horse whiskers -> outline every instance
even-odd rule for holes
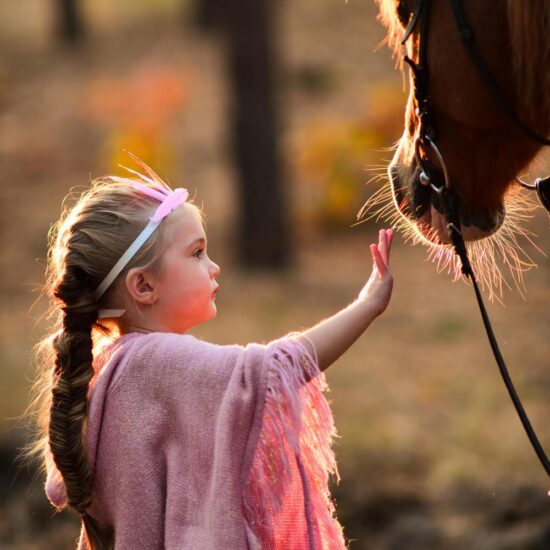
[[[385,174],[387,173],[387,162],[389,162],[389,160],[387,160],[385,164],[375,165],[370,165],[364,168],[365,171],[378,171]]]
[[[389,203],[374,211],[368,216],[363,219],[360,218],[364,215],[364,212],[360,212],[357,218],[359,221],[352,226],[358,225],[364,223],[374,218],[378,221],[382,218],[389,221],[393,224],[392,220],[394,216],[399,217],[400,216],[396,213],[394,205],[391,203]]]
[[[390,197],[385,194],[386,185],[373,194],[365,203],[356,216],[359,221],[364,217],[368,211],[371,211],[370,215],[363,220],[364,221],[374,218],[378,220],[382,218],[386,219],[386,215],[394,209],[393,199],[390,192]]]
[[[514,187],[506,193],[504,200],[507,214],[499,230],[494,234],[482,240],[466,243],[471,263],[480,285],[488,295],[490,301],[497,301],[501,303],[505,287],[511,291],[514,286],[525,299],[525,288],[523,273],[537,266],[520,241],[525,241],[540,253],[546,255],[532,240],[533,234],[522,225],[533,217],[533,211],[539,208],[530,195],[519,188]],[[357,214],[358,224],[374,218],[378,221],[382,219],[389,223],[394,230],[402,233],[405,243],[420,244],[428,248],[428,259],[434,263],[438,272],[446,272],[451,275],[454,281],[462,278],[460,260],[451,247],[434,244],[437,239],[437,231],[432,227],[427,234],[423,234],[417,226],[405,217],[396,207],[395,199],[390,185],[384,185],[372,194]],[[372,178],[369,183],[381,180],[379,175]],[[399,206],[406,208],[406,203]]]
[[[384,147],[379,148],[374,150],[380,152],[395,152],[399,146],[401,139],[402,138],[399,138],[391,145]]]
[[[514,190],[505,196],[505,203],[507,211],[507,216],[498,232],[482,240],[466,243],[471,263],[480,285],[487,293],[490,301],[496,300],[502,304],[503,288],[513,289],[501,267],[506,267],[512,278],[513,284],[523,298],[525,295],[525,286],[522,273],[537,265],[524,249],[518,239],[522,238],[533,245],[530,231],[522,227],[519,223],[531,218],[530,212],[537,207],[530,197],[518,191]],[[460,261],[451,247],[442,247],[426,241],[425,237],[421,236],[417,241],[429,247],[428,258],[437,264],[438,271],[446,270],[456,280],[462,278]]]
[[[374,175],[369,181],[369,183],[377,183],[381,181],[387,181],[387,177],[383,174],[376,174],[378,175]]]

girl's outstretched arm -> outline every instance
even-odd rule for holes
[[[367,328],[375,318],[384,312],[390,300],[393,284],[393,278],[389,268],[389,258],[393,236],[392,230],[381,229],[379,233],[379,243],[370,245],[373,262],[373,269],[369,279],[355,300],[348,306],[334,315],[302,333],[306,338],[300,339],[309,350],[312,343],[315,347],[320,369],[325,370],[349,348]]]

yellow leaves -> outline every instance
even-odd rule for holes
[[[365,198],[364,186],[368,177],[367,170],[373,163],[380,166],[382,152],[396,140],[402,128],[404,95],[396,86],[383,83],[372,88],[369,95],[369,109],[355,120],[348,120],[341,118],[325,118],[315,120],[294,135],[292,150],[292,164],[297,185],[296,191],[300,223],[307,222],[318,227],[331,226],[346,227],[354,223],[356,214]]]

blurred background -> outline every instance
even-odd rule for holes
[[[1,201],[0,446],[0,548],[73,548],[79,525],[70,513],[53,514],[35,466],[14,458],[28,439],[24,414],[33,377],[32,347],[47,330],[41,317],[47,305],[39,297],[45,266],[47,231],[60,215],[62,199],[72,189],[84,189],[92,178],[108,173],[124,174],[117,164],[131,165],[124,148],[138,155],[174,186],[186,186],[206,210],[210,256],[222,266],[217,318],[193,333],[218,344],[263,342],[313,324],[350,303],[371,273],[369,245],[385,222],[374,219],[354,226],[359,207],[385,182],[379,180],[402,128],[405,95],[403,80],[387,48],[378,46],[385,35],[372,0],[301,0],[297,2],[198,0],[19,0],[0,3],[0,197]],[[550,548],[550,483],[530,447],[503,386],[482,328],[472,289],[436,270],[421,247],[411,247],[396,236],[392,261],[396,287],[389,309],[327,373],[332,407],[339,436],[335,446],[342,481],[331,485],[339,518],[353,549],[535,549]],[[547,215],[539,209],[527,225],[536,244],[522,243],[539,268],[526,271],[521,294],[512,283],[488,309],[515,383],[545,448],[550,449],[549,273],[550,229]]]

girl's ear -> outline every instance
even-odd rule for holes
[[[132,268],[127,273],[124,281],[126,289],[132,299],[140,304],[147,305],[153,305],[157,300],[156,284],[152,273],[143,270],[139,268]]]

